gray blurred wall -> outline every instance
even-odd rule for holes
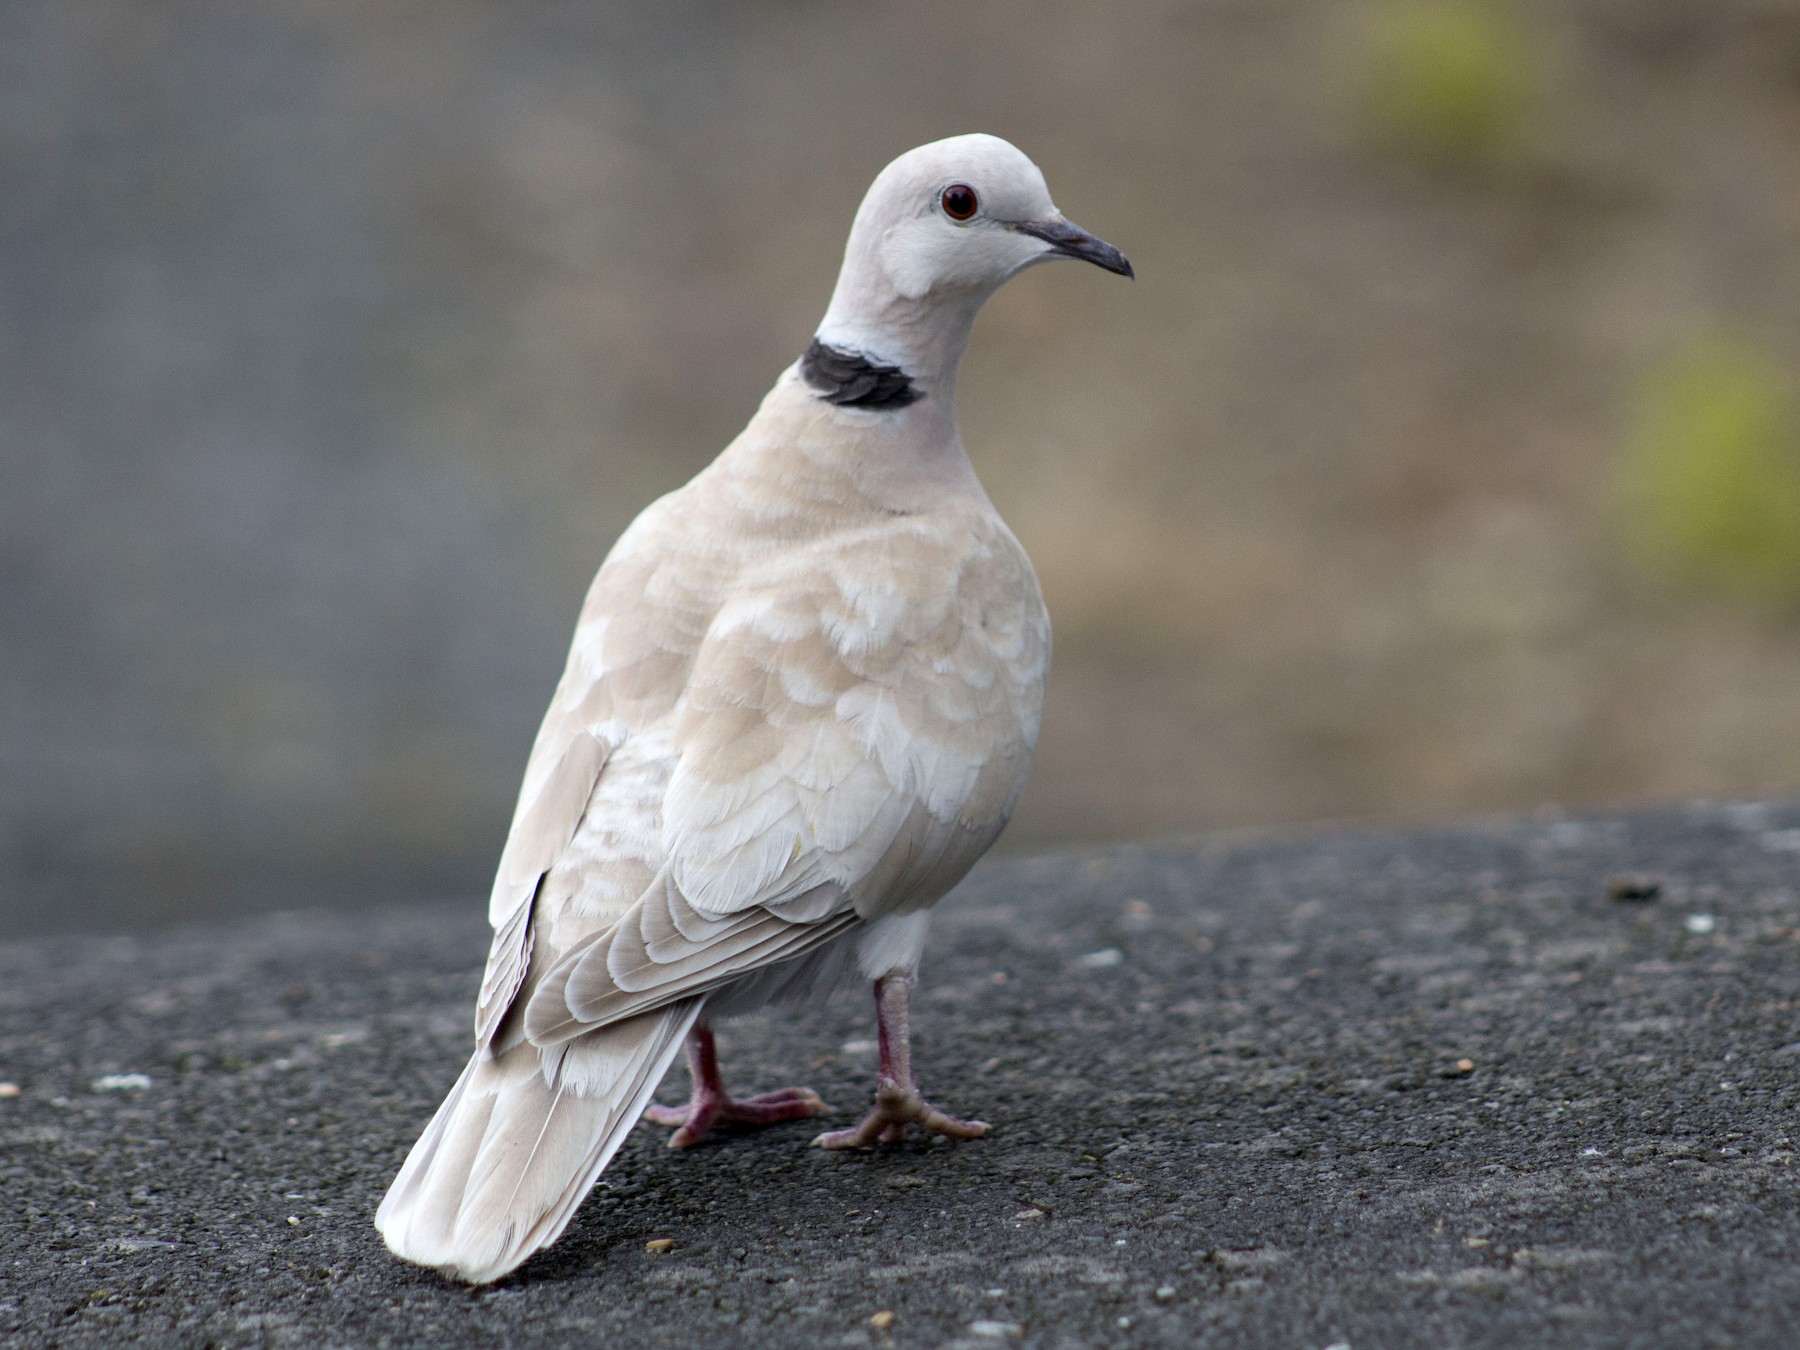
[[[1008,135],[1042,163],[1063,209],[1133,255],[1138,285],[1051,268],[1010,287],[982,322],[963,387],[963,426],[979,467],[1040,564],[1058,627],[1059,659],[1039,770],[1012,837],[1028,845],[1348,815],[1414,818],[1563,802],[1779,789],[1800,782],[1800,643],[1788,613],[1645,595],[1616,560],[1606,484],[1636,380],[1667,346],[1720,321],[1744,326],[1792,358],[1800,300],[1793,208],[1800,199],[1800,26],[1766,3],[1527,5],[1568,94],[1527,163],[1447,175],[1387,158],[1361,141],[1342,95],[1364,5],[1322,3],[886,5],[10,0],[0,18],[0,933],[141,925],[259,908],[482,892],[586,580],[625,521],[709,460],[811,335],[860,191],[885,160],[918,141],[973,128]]]

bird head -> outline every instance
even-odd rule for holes
[[[1042,172],[1026,155],[1005,140],[986,134],[968,134],[937,141],[907,152],[888,165],[873,182],[856,216],[846,254],[864,254],[905,298],[920,298],[938,291],[990,292],[1031,264],[1059,258],[1081,259],[1129,278],[1133,269],[1120,251],[1065,219],[1054,205]]]
[[[878,174],[855,214],[836,291],[818,335],[823,342],[906,364],[953,365],[977,309],[1003,283],[1033,264],[1064,258],[1082,260],[1126,277],[1134,275],[1130,264],[1118,249],[1066,219],[1054,205],[1041,170],[1023,153],[1005,140],[986,134],[965,134],[933,142],[902,154]]]

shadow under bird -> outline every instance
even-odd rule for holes
[[[856,214],[831,305],[805,355],[782,374],[744,431],[692,482],[647,507],[612,548],[583,605],[568,661],[532,751],[489,905],[494,937],[477,1003],[474,1053],[379,1205],[376,1222],[393,1253],[475,1283],[496,1280],[557,1238],[635,1123],[685,1041],[694,1085],[690,1107],[650,1111],[685,1148],[722,1122],[760,1123],[817,1115],[825,1106],[802,1087],[734,1099],[720,1081],[709,1023],[777,1001],[821,997],[849,979],[873,980],[882,1053],[873,1107],[856,1126],[818,1136],[827,1149],[899,1141],[910,1124],[960,1139],[986,1131],[925,1101],[909,1063],[907,1007],[932,908],[1000,834],[1018,798],[1038,734],[1049,656],[1049,621],[1031,564],[975,477],[953,416],[956,372],[979,307],[1005,281],[1037,262],[1074,257],[1131,277],[1125,256],[1059,214],[1038,168],[1010,143],[979,133],[942,140],[905,153],[879,173]]]

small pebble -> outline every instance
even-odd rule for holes
[[[972,1336],[998,1339],[1022,1335],[1023,1327],[1017,1323],[981,1319],[970,1323],[968,1330]]]
[[[1171,1285],[1161,1285],[1156,1290],[1154,1296],[1158,1301],[1166,1302],[1173,1299],[1178,1291]]]
[[[892,1327],[897,1320],[897,1316],[892,1310],[881,1310],[872,1315],[869,1319],[869,1324],[877,1330],[886,1330]]]
[[[151,1078],[141,1073],[106,1074],[95,1080],[92,1085],[95,1091],[145,1090],[152,1086]]]
[[[17,1097],[21,1094],[21,1089],[17,1084],[0,1080],[0,1099],[12,1098]]]
[[[1123,954],[1118,948],[1107,948],[1084,955],[1079,960],[1078,964],[1085,969],[1105,969],[1120,965],[1123,960]]]
[[[1482,1237],[1470,1237],[1465,1240],[1465,1246],[1471,1249],[1480,1249],[1488,1247],[1492,1243],[1490,1239]]]
[[[1714,916],[1707,914],[1691,914],[1685,918],[1685,926],[1688,932],[1698,935],[1704,935],[1712,933],[1715,929],[1716,923]]]
[[[286,1221],[288,1225],[298,1227],[301,1222],[298,1216],[290,1215]]]
[[[659,1238],[647,1241],[645,1245],[646,1251],[652,1254],[665,1254],[673,1250],[675,1246],[674,1240],[669,1238]]]
[[[1618,874],[1609,878],[1606,884],[1606,895],[1614,901],[1647,902],[1657,899],[1661,895],[1662,883],[1658,878],[1645,874]]]
[[[1466,1057],[1458,1060],[1440,1071],[1439,1076],[1445,1078],[1457,1078],[1466,1077],[1473,1073],[1476,1066],[1472,1060]]]

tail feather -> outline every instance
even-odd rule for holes
[[[376,1214],[376,1225],[394,1254],[480,1284],[499,1278],[558,1237],[639,1117],[699,1014],[701,999],[688,1001],[606,1026],[546,1052],[526,1042],[495,1055],[478,1050],[406,1160]]]

